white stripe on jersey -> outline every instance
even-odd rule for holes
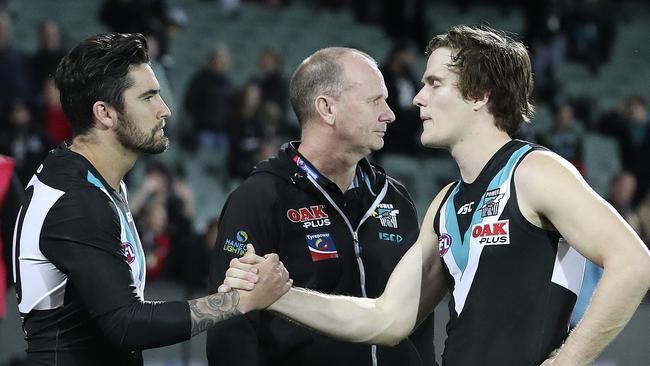
[[[579,253],[567,243],[565,239],[561,238],[559,242],[551,281],[573,292],[578,296],[581,289],[586,261],[585,257]]]
[[[47,214],[51,208],[65,192],[53,188],[43,183],[35,177],[29,182],[34,188],[32,199],[25,213],[22,229],[20,233],[20,244],[19,265],[21,284],[21,301],[18,305],[20,313],[26,314],[33,310],[48,310],[63,306],[67,276],[56,268],[42,253],[39,246],[42,227]],[[13,254],[15,263],[16,243],[17,232],[14,236],[14,249]],[[16,277],[14,272],[14,282]]]

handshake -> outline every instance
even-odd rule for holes
[[[239,312],[246,313],[253,310],[260,310],[268,307],[290,290],[294,281],[289,278],[288,272],[280,260],[277,254],[268,254],[263,257],[256,255],[254,247],[248,243],[246,252],[244,256],[240,258],[235,258],[231,260],[229,269],[225,272],[225,278],[223,284],[219,286],[218,293],[225,293],[236,290],[239,295]]]

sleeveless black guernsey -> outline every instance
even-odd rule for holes
[[[447,325],[448,336],[443,354],[443,366],[518,366],[539,365],[567,336],[570,316],[582,282],[585,259],[562,239],[559,233],[538,228],[525,219],[519,209],[513,176],[519,163],[528,153],[541,147],[523,141],[513,140],[504,145],[489,161],[473,183],[457,182],[449,189],[434,219],[434,228],[439,238],[439,252],[451,294],[449,303],[450,319]]]

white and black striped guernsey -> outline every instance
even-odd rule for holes
[[[132,304],[142,302],[145,280],[145,264],[143,251],[126,200],[126,189],[122,182],[120,193],[115,192],[85,158],[65,147],[52,150],[26,187],[26,198],[19,213],[14,234],[14,275],[19,310],[21,314],[28,347],[27,351],[30,364],[100,364],[141,364],[141,353],[114,350],[105,337],[107,329],[101,329],[106,320],[100,321],[101,317]]]
[[[470,184],[459,181],[449,189],[434,219],[434,228],[439,238],[439,251],[452,295],[449,302],[450,319],[447,328],[448,335],[443,355],[443,366],[505,365],[512,366],[539,365],[567,336],[570,316],[582,282],[585,259],[567,244],[557,232],[543,230],[533,225],[524,218],[518,206],[513,175],[522,157],[540,147],[523,141],[513,140],[504,145],[488,162],[474,182]]]

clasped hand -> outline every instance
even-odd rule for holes
[[[218,288],[218,292],[222,293],[234,290],[238,290],[240,298],[240,307],[243,312],[258,309],[263,309],[268,307],[288,291],[293,284],[293,280],[289,278],[289,274],[277,254],[267,254],[262,257],[255,254],[254,247],[248,243],[246,252],[244,256],[240,258],[235,258],[230,261],[230,267],[226,272],[223,284]]]

